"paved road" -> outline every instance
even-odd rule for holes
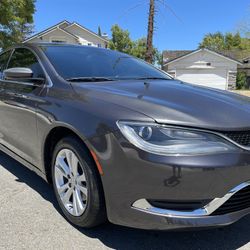
[[[250,249],[250,217],[245,217],[239,222],[229,227],[207,231],[193,232],[156,232],[130,229],[109,224],[90,230],[79,230],[66,222],[58,210],[52,190],[43,180],[27,169],[15,161],[4,154],[0,152],[0,249],[89,249],[93,250],[98,249],[137,249],[226,249]]]

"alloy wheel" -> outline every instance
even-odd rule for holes
[[[86,208],[88,199],[88,190],[86,176],[83,168],[76,154],[72,150],[68,149],[62,149],[57,155],[56,157],[54,170],[55,182],[58,194],[65,208],[71,215],[76,216],[81,216],[84,212]]]

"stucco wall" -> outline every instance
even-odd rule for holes
[[[200,52],[194,53],[175,61],[171,62],[163,67],[164,70],[168,72],[175,72],[176,76],[180,75],[179,72],[185,72],[187,74],[191,73],[193,78],[191,82],[195,82],[196,78],[199,79],[201,76],[201,72],[203,75],[203,77],[207,77],[211,82],[214,78],[214,82],[219,80],[222,85],[222,76],[224,79],[224,84],[225,88],[234,89],[236,84],[234,77],[232,77],[232,72],[237,72],[237,63],[214,53],[206,50],[201,50]],[[210,87],[213,86],[212,82],[211,85],[207,85]],[[230,79],[230,81],[227,80]],[[216,87],[216,82],[215,85]]]
[[[206,63],[211,63],[210,67],[215,68],[217,69],[222,68],[234,71],[238,70],[237,69],[237,63],[226,59],[222,57],[212,53],[205,51],[201,51],[199,52],[183,58],[177,61],[173,62],[168,65],[168,70],[177,69],[184,69],[198,67],[198,66],[202,66],[206,67]]]
[[[61,39],[59,38],[65,39],[67,43],[75,44],[79,44],[77,40],[77,39],[58,29],[56,29],[38,38],[31,39],[29,42],[29,43],[44,42],[51,42],[53,38],[54,39]]]

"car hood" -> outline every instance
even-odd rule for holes
[[[123,81],[87,84],[81,83],[73,84],[79,93],[81,92],[88,96],[104,100],[144,114],[152,118],[159,123],[210,129],[217,130],[237,130],[250,129],[250,98],[225,91],[202,87],[200,87],[174,80],[154,80],[146,82],[140,81]]]

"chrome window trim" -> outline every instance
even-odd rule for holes
[[[12,48],[5,50],[0,53],[0,57],[4,54],[10,52],[10,54],[6,64],[4,70],[6,69],[9,63],[11,57],[12,57],[14,49]],[[1,77],[0,79],[1,81]]]
[[[186,218],[184,217],[190,218],[201,217],[210,215],[220,207],[228,200],[237,192],[250,185],[250,181],[248,181],[241,184],[230,190],[227,194],[220,198],[216,198],[203,207],[189,212],[172,210],[165,209],[159,208],[153,206],[145,199],[140,199],[136,201],[132,204],[132,208],[143,212],[160,216],[169,217],[179,217]]]
[[[9,84],[7,83],[17,84],[29,86],[33,86],[37,87],[42,86],[40,87],[47,86],[46,84],[40,84],[42,85],[36,84],[38,85],[28,82],[23,82],[25,81],[21,82],[23,81],[8,80],[0,79],[0,82],[6,83]]]

